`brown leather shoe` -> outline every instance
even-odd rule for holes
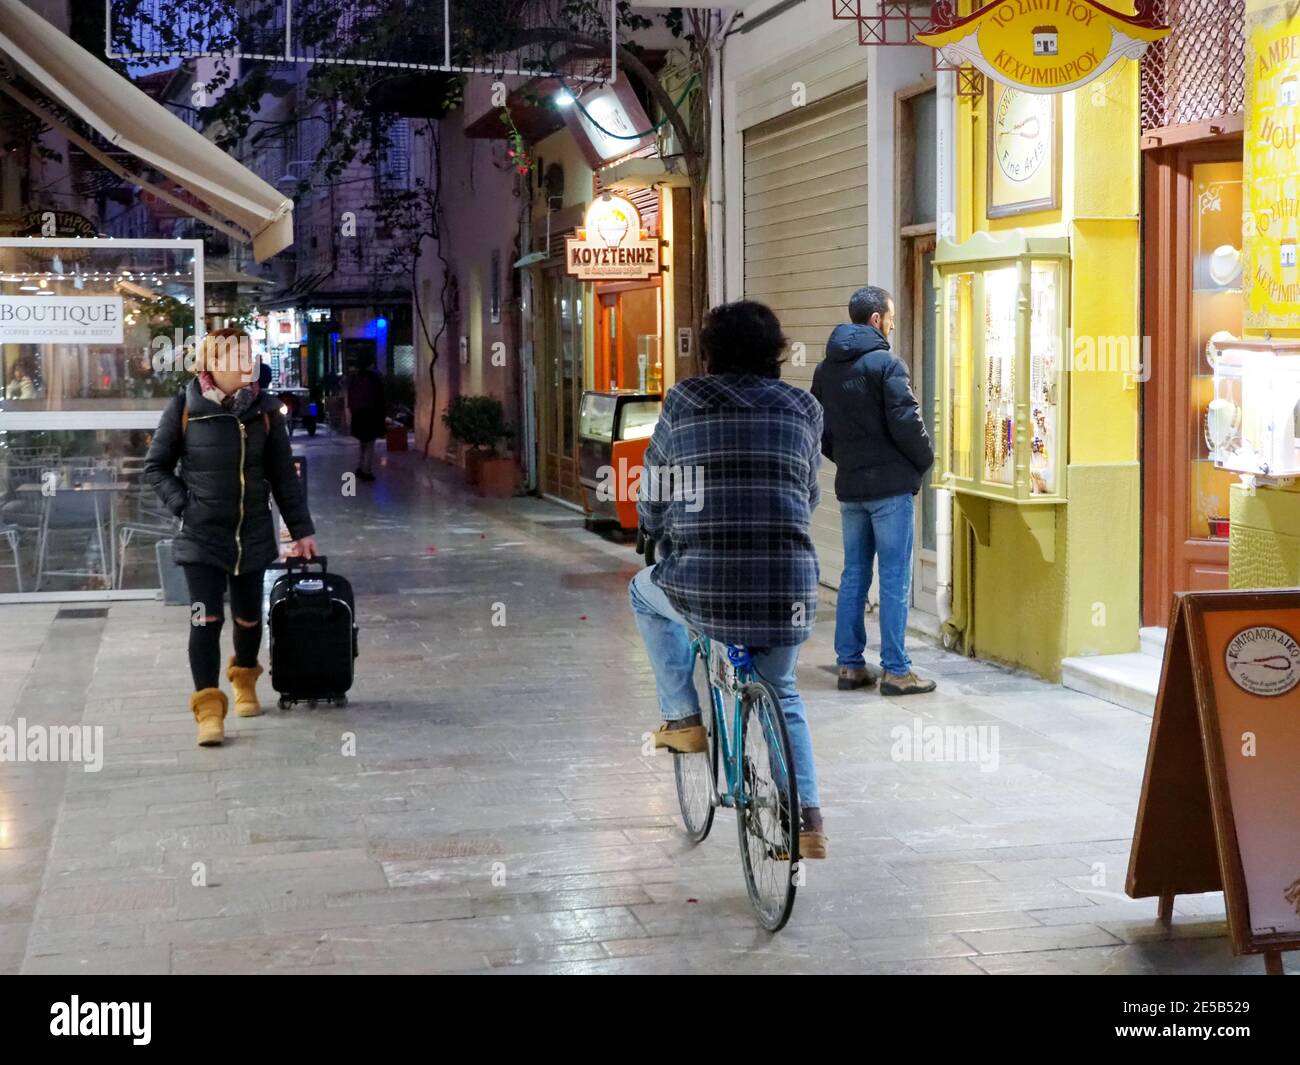
[[[838,670],[838,682],[837,686],[839,690],[853,690],[874,685],[878,678],[877,673],[868,667],[857,668],[840,666]]]
[[[677,753],[685,754],[706,752],[708,748],[707,733],[702,725],[678,726],[666,721],[655,734],[655,747],[672,750]]]
[[[907,674],[901,675],[886,672],[881,682],[880,690],[882,695],[889,696],[921,694],[934,691],[936,687],[936,682],[932,680],[923,680],[910,670]]]
[[[820,831],[810,831],[805,829],[800,831],[799,840],[799,851],[802,859],[827,859],[828,839],[825,833]]]

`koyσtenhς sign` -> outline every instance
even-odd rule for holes
[[[948,22],[937,21],[929,33],[916,34],[919,42],[941,50],[946,62],[956,67],[969,63],[994,80],[1034,93],[1060,93],[1080,87],[1103,74],[1122,58],[1139,59],[1150,43],[1168,36],[1170,28],[1158,25],[1148,10],[1136,16],[1123,15],[1091,0],[995,0],[968,16]]]
[[[117,296],[91,297],[36,297],[0,295],[0,343],[123,343],[123,300]]]
[[[584,227],[578,230],[577,238],[566,240],[566,267],[569,274],[582,280],[614,280],[641,279],[657,275],[661,270],[660,241],[645,236],[637,207],[623,197],[608,195],[595,200],[587,210]]]

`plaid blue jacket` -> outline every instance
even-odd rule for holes
[[[819,567],[809,528],[820,495],[817,481],[823,423],[822,407],[810,393],[774,378],[724,375],[688,378],[669,390],[646,454],[638,506],[641,524],[657,542],[658,562],[651,577],[690,625],[711,638],[755,648],[799,645],[810,636],[815,614]]]

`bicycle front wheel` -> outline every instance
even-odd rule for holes
[[[696,845],[708,836],[713,823],[716,801],[716,787],[718,747],[715,725],[713,690],[708,677],[707,663],[702,656],[696,655],[694,679],[703,724],[708,737],[706,749],[703,753],[687,754],[674,753],[674,766],[679,804],[687,836]]]
[[[742,690],[742,716],[739,740],[744,795],[737,811],[739,841],[748,894],[763,927],[772,932],[780,930],[790,918],[796,894],[796,877],[799,860],[798,839],[800,812],[791,748],[779,698],[770,685],[761,680],[746,684]]]

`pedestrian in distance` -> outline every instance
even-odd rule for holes
[[[934,449],[910,385],[907,367],[891,350],[888,339],[894,327],[895,307],[889,292],[869,285],[854,292],[848,304],[850,323],[837,326],[827,341],[825,359],[815,368],[811,390],[825,409],[822,453],[836,464],[835,489],[841,515],[844,561],[836,612],[835,647],[841,691],[870,686],[878,677],[865,663],[865,613],[874,560],[880,559],[881,694],[893,696],[933,692],[936,682],[918,678],[904,649],[911,583],[914,525],[914,498],[934,460]]]
[[[258,361],[252,354],[248,334],[238,329],[224,329],[207,335],[200,343],[195,376],[165,410],[147,454],[144,478],[171,512],[183,520],[175,544],[175,558],[184,570],[191,598],[189,661],[195,690],[189,699],[202,747],[222,744],[228,700],[219,687],[224,592],[229,589],[233,627],[233,654],[225,671],[234,691],[237,716],[250,718],[261,713],[255,685],[262,671],[258,661],[262,637],[262,593],[265,568],[279,556],[279,544],[268,500],[273,496],[294,541],[289,553],[311,559],[317,554],[314,529],[293,461],[286,425],[277,400],[260,387]]]
[[[359,461],[355,472],[358,478],[365,481],[374,481],[373,458],[376,440],[386,432],[386,404],[383,378],[375,369],[374,353],[365,352],[353,374],[349,376],[347,386],[347,402],[351,435],[359,441]]]

